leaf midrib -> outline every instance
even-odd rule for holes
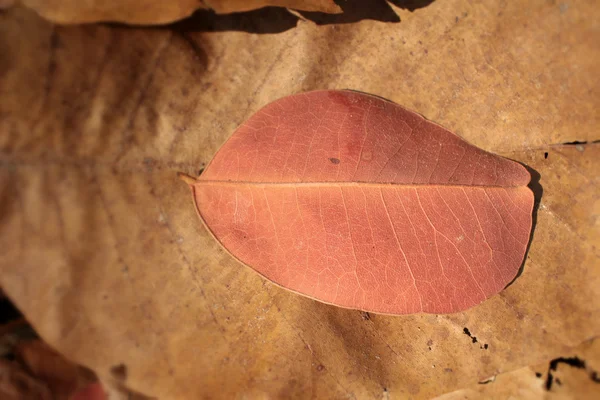
[[[370,182],[354,181],[322,181],[300,182],[269,182],[247,181],[211,180],[196,179],[193,185],[202,186],[244,186],[267,187],[375,187],[379,188],[386,187],[423,188],[453,187],[460,188],[466,188],[503,189],[527,187],[527,184],[513,185],[477,185],[469,184],[417,183]]]

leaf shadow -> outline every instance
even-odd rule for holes
[[[528,186],[532,191],[534,195],[534,203],[532,213],[532,224],[529,239],[522,263],[516,275],[505,287],[506,288],[510,286],[522,275],[534,235],[537,222],[537,216],[543,193],[543,187],[540,183],[541,176],[539,172],[531,167],[521,162],[517,161],[517,162],[527,169],[531,176],[531,180]]]
[[[389,4],[390,3],[402,9],[406,9],[412,12],[417,9],[425,7],[432,3],[435,0],[391,0],[387,1],[383,0],[372,0],[368,1],[360,0],[335,1],[343,11],[341,14],[331,14],[316,12],[299,11],[299,14],[318,25],[337,24],[353,23],[368,19],[382,22],[395,23],[400,22],[400,18]]]
[[[343,347],[346,355],[351,361],[350,365],[359,366],[364,367],[364,374],[370,377],[374,381],[378,383],[384,393],[393,381],[390,375],[389,364],[389,359],[381,354],[378,349],[378,339],[375,333],[377,330],[377,325],[371,325],[374,323],[373,319],[381,317],[375,314],[371,314],[361,311],[336,307],[329,305],[325,305],[328,309],[324,312],[325,318],[325,322],[330,330],[335,333],[335,337],[339,338],[340,343]],[[380,316],[385,318],[388,316]]]
[[[266,34],[281,33],[296,27],[300,17],[313,22],[318,25],[355,23],[364,20],[373,20],[388,23],[397,23],[401,20],[389,3],[399,8],[411,11],[427,6],[436,0],[388,0],[373,0],[369,1],[359,0],[338,0],[337,3],[343,12],[339,14],[330,14],[319,12],[298,11],[296,15],[283,7],[265,7],[255,10],[244,12],[225,14],[218,14],[211,10],[198,10],[192,16],[164,27],[186,32],[211,32],[240,31],[259,34]]]
[[[408,10],[408,11],[413,12],[418,9],[423,8],[428,6],[436,0],[386,0],[391,3],[397,7]]]
[[[244,12],[225,14],[218,14],[211,10],[199,10],[187,18],[163,27],[185,32],[214,32],[237,31],[260,34],[266,34],[281,33],[296,27],[299,18],[284,8],[276,7],[265,7],[260,9]]]

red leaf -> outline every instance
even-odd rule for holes
[[[244,123],[222,147],[200,177],[191,186],[199,215],[217,240],[236,258],[280,286],[321,301],[344,307],[389,314],[457,312],[478,304],[503,289],[516,275],[527,247],[532,221],[533,193],[526,187],[531,176],[520,164],[478,149],[447,130],[402,107],[372,96],[346,91],[318,91],[286,97],[266,106]]]

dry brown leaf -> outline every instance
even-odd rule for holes
[[[397,9],[402,22],[392,25],[369,19],[353,24],[320,26],[302,19],[290,30],[273,20],[255,21],[237,32],[229,20],[216,20],[213,32],[185,29],[135,29],[112,26],[56,27],[18,6],[0,14],[0,214],[0,284],[46,340],[69,357],[110,378],[115,367],[126,367],[126,385],[140,392],[164,398],[235,395],[338,398],[427,397],[464,387],[487,377],[556,357],[600,331],[598,296],[600,292],[598,189],[600,145],[595,143],[599,122],[598,73],[597,8],[584,2],[556,4],[542,0],[484,4],[455,0],[437,1],[413,13]],[[524,162],[539,172],[543,193],[533,237],[522,275],[500,295],[469,311],[448,316],[420,315],[397,317],[375,316],[329,306],[295,295],[267,283],[219,249],[197,221],[186,187],[175,177],[178,169],[196,175],[237,125],[266,103],[301,90],[350,88],[380,95],[417,111],[482,148]],[[577,146],[560,144],[577,140],[589,143]]]
[[[104,21],[118,22],[134,24],[164,24],[188,17],[203,4],[197,0],[186,0],[168,1],[152,0],[148,1],[130,0],[94,1],[68,0],[20,0],[27,6],[34,10],[43,17],[56,23],[65,24],[74,24]]]
[[[92,372],[76,365],[67,360],[39,340],[29,340],[17,339],[18,343],[10,346],[9,353],[15,359],[12,361],[0,360],[0,398],[5,399],[43,399],[68,400],[81,391],[96,386],[103,399],[103,392]],[[2,336],[3,342],[8,342],[12,339]]]
[[[52,396],[51,391],[45,383],[33,377],[16,362],[0,359],[0,398],[7,400],[24,400],[28,399],[51,400]]]
[[[48,386],[54,399],[69,399],[71,395],[75,393],[79,390],[96,381],[95,376],[90,372],[70,362],[50,348],[44,343],[38,340],[21,342],[15,350],[16,357],[27,369],[33,376]]]
[[[197,9],[208,8],[218,13],[229,13],[253,10],[267,6],[277,6],[309,11],[316,11],[328,13],[338,13],[342,10],[331,0],[182,0],[172,1],[150,0],[145,1],[133,0],[111,0],[107,1],[97,0],[20,0],[26,5],[48,20],[62,24],[72,24],[105,21],[119,22],[133,24],[163,24],[179,20],[188,17]]]
[[[564,354],[564,356],[541,364],[523,368],[507,373],[496,376],[473,386],[440,396],[437,400],[472,400],[484,398],[489,400],[516,398],[524,400],[535,400],[543,398],[551,400],[560,399],[591,399],[598,398],[600,394],[600,340],[596,339],[585,342]]]

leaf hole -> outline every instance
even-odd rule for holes
[[[463,333],[469,337],[472,341],[472,343],[478,343],[478,338],[471,334],[471,333],[467,327],[464,327],[463,329]],[[488,345],[486,344],[485,343],[483,347],[480,348],[484,349],[483,348],[487,349]]]

